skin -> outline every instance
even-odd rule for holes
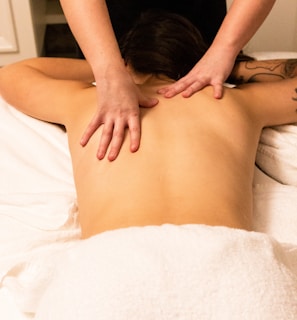
[[[297,61],[246,62],[239,65],[234,71],[234,78],[244,82],[254,79],[270,81],[242,85],[235,89],[225,89],[223,98],[219,100],[213,99],[212,88],[208,86],[186,100],[180,94],[169,100],[159,95],[159,106],[149,109],[143,107],[140,111],[142,131],[142,144],[138,152],[133,154],[129,150],[129,138],[125,137],[123,147],[116,161],[111,162],[106,159],[98,161],[94,154],[100,139],[100,129],[95,133],[85,148],[81,148],[79,143],[81,135],[90,118],[97,108],[97,90],[91,83],[93,79],[91,68],[87,62],[81,60],[39,58],[20,62],[0,69],[0,92],[4,99],[21,111],[35,118],[64,125],[67,131],[75,181],[83,236],[85,238],[104,231],[133,226],[160,225],[165,223],[178,224],[198,224],[217,225],[250,230],[252,221],[252,185],[257,144],[263,127],[297,122]],[[147,75],[138,75],[130,71],[131,77],[141,93],[155,99],[157,89],[173,82],[169,79]]]
[[[117,44],[109,17],[107,8],[104,0],[89,0],[83,2],[79,0],[60,0],[69,24],[85,55],[92,68],[97,85],[97,108],[87,124],[80,142],[82,146],[86,145],[91,137],[98,128],[102,127],[102,135],[97,152],[98,159],[103,159],[107,153],[107,158],[111,161],[116,158],[122,145],[125,134],[125,128],[129,128],[130,138],[130,151],[135,152],[139,149],[141,133],[139,107],[154,107],[158,102],[158,97],[149,97],[139,92],[122,62],[120,52]],[[223,83],[229,75],[233,67],[236,55],[250,39],[265,19],[276,0],[252,0],[246,1],[234,0],[228,13],[213,43],[205,55],[187,75],[174,84],[168,85],[164,84],[158,91],[165,97],[170,98],[181,92],[184,97],[188,97],[210,84],[213,88],[213,94],[215,98],[221,98],[223,94]]]

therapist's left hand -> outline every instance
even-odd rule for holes
[[[205,54],[189,73],[174,83],[159,90],[158,93],[162,95],[167,98],[170,98],[180,93],[186,98],[191,96],[200,90],[209,85],[213,87],[213,94],[214,98],[218,99],[222,98],[223,94],[223,85],[226,80],[230,74],[232,70],[234,65],[235,59],[231,58],[227,55],[222,54],[219,50],[215,50],[209,49]]]

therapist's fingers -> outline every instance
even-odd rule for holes
[[[86,146],[92,136],[95,132],[103,123],[99,114],[96,114],[88,125],[80,141],[80,143],[82,146]]]
[[[107,157],[110,162],[116,159],[120,151],[126,135],[126,130],[130,131],[129,132],[130,138],[130,151],[135,153],[138,149],[140,144],[140,122],[138,114],[135,114],[128,119],[128,123],[123,119],[115,121],[110,120],[103,124],[103,128],[99,145],[97,153],[97,157],[100,161],[105,157],[108,151],[108,155]]]
[[[223,83],[220,81],[210,81],[210,79],[205,78],[200,81],[193,79],[195,78],[189,78],[187,81],[185,76],[185,80],[181,79],[177,82],[173,84],[166,87],[162,88],[158,91],[158,93],[163,94],[165,98],[170,98],[174,96],[180,92],[182,96],[186,98],[190,97],[195,93],[201,90],[205,87],[209,85],[213,87],[213,94],[214,98],[218,99],[222,98],[224,90],[223,87]]]
[[[128,124],[130,140],[130,150],[131,152],[135,152],[139,149],[141,136],[141,131],[140,120],[139,116],[135,117],[131,117],[129,120]]]
[[[202,77],[198,78],[193,74],[189,74],[184,77],[180,79],[176,82],[166,87],[162,88],[157,92],[161,94],[165,97],[169,98],[173,97],[178,94],[181,93],[183,97],[189,97],[202,89],[206,86],[210,84],[210,79],[207,77]]]
[[[224,89],[223,84],[221,83],[216,83],[218,84],[214,84],[213,87],[213,92],[214,98],[219,99],[221,99],[223,97]]]
[[[117,121],[114,125],[111,140],[109,141],[110,147],[108,154],[108,161],[112,161],[116,159],[120,151],[126,135],[126,131],[129,130],[130,146],[130,151],[135,153],[138,149],[140,144],[140,123],[139,116],[135,114],[135,115],[129,117],[128,122],[122,121]],[[108,143],[108,139],[106,136],[106,142],[105,147]],[[110,131],[108,134],[110,135]],[[104,148],[104,144],[102,147]]]
[[[101,136],[98,149],[97,152],[97,158],[100,160],[102,160],[105,156],[108,148],[111,142],[113,134],[114,125],[113,121],[106,121],[102,126],[103,128],[101,134]]]
[[[190,97],[195,93],[199,91],[204,88],[207,84],[205,82],[195,81],[197,82],[192,82],[191,85],[190,85],[182,92],[182,96],[186,98]]]
[[[214,98],[219,99],[221,99],[223,95],[223,83],[220,82],[207,84],[196,81],[197,82],[192,83],[187,89],[182,92],[182,96],[186,98],[190,97],[195,93],[199,91],[208,85],[213,87],[213,94]]]
[[[192,80],[188,80],[187,78],[182,78],[176,82],[175,83],[168,86],[162,88],[158,90],[158,93],[163,95],[164,97],[169,98],[170,98],[182,92],[188,88],[192,83]]]

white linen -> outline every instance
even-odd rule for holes
[[[176,319],[180,320],[215,319],[237,320],[242,319],[258,319],[265,320],[278,319],[295,320],[297,313],[297,268],[297,250],[280,246],[276,241],[264,234],[223,227],[213,227],[201,225],[186,225],[182,226],[165,225],[158,227],[130,228],[107,232],[79,242],[68,251],[68,258],[62,258],[53,281],[42,299],[35,320],[66,319],[77,320],[94,319],[149,320],[154,319],[163,320]]]
[[[282,184],[297,186],[297,125],[286,125],[282,126],[278,126],[264,129],[261,136],[257,154],[256,162],[263,172]]]
[[[42,282],[38,283],[42,276],[36,265],[37,261],[41,262],[43,258],[48,257],[80,237],[80,231],[77,219],[76,195],[73,180],[70,157],[67,146],[67,138],[65,133],[60,127],[36,120],[21,113],[10,106],[0,97],[0,116],[1,120],[0,133],[0,170],[1,174],[0,185],[0,319],[11,320],[31,319],[38,300],[36,294],[42,289]]]
[[[297,52],[291,51],[258,51],[256,52],[246,52],[248,55],[253,57],[258,60],[263,60],[282,59],[293,59],[297,58]]]
[[[280,242],[294,244],[297,246],[297,187],[293,186],[283,185],[276,183],[272,184],[259,184],[254,187],[254,222],[253,229],[256,231],[265,233],[272,236]]]
[[[45,192],[65,192],[75,194],[70,156],[67,147],[67,137],[65,132],[57,126],[37,120],[25,115],[8,105],[0,96],[0,117],[1,121],[0,134],[0,168],[1,172],[0,187],[0,193],[16,193],[31,192],[35,193],[41,190]]]

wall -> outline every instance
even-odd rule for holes
[[[20,60],[40,55],[43,47],[43,39],[45,28],[45,18],[46,0],[0,0],[0,66]]]
[[[297,0],[277,0],[271,12],[263,24],[251,40],[244,49],[246,52],[265,51],[297,51]],[[232,0],[227,0],[227,4],[228,8],[232,4]],[[250,1],[248,0],[240,0],[243,1]]]

